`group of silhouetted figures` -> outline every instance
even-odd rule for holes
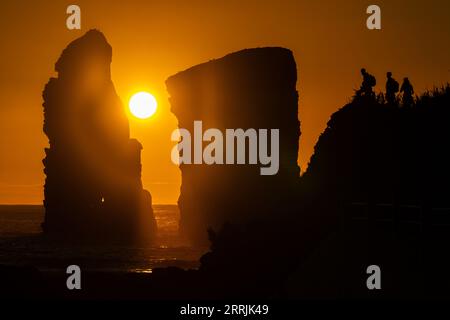
[[[414,95],[414,90],[412,84],[406,76],[403,80],[402,86],[400,87],[398,82],[392,77],[392,72],[387,72],[386,91],[385,97],[386,101],[389,105],[398,105],[397,95],[399,92],[402,93],[402,106],[407,107],[412,106],[414,102],[413,93]],[[355,92],[357,96],[375,97],[375,92],[374,94],[373,88],[376,84],[376,78],[372,75],[367,72],[366,69],[362,68],[361,72],[363,79],[360,89]]]

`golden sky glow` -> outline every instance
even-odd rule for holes
[[[264,46],[283,46],[293,50],[298,66],[299,116],[301,121],[300,164],[304,171],[318,136],[324,129],[331,114],[346,103],[360,83],[360,68],[364,67],[377,77],[377,91],[384,90],[385,72],[390,70],[398,81],[407,75],[418,92],[449,81],[450,33],[449,17],[450,5],[449,0],[411,1],[402,0],[376,1],[382,10],[382,31],[370,31],[365,28],[367,1],[233,0],[194,1],[102,0],[79,0],[75,2],[81,7],[82,31],[69,30],[65,27],[66,9],[71,2],[59,0],[23,1],[0,1],[0,31],[2,42],[0,65],[0,203],[42,203],[44,178],[42,161],[48,141],[42,131],[42,91],[49,78],[54,75],[54,64],[68,43],[92,28],[97,28],[104,33],[113,49],[112,79],[126,109],[132,95],[141,91],[151,92],[158,102],[158,110],[155,115],[145,120],[129,116],[131,135],[143,144],[142,165],[144,187],[151,192],[155,203],[176,203],[181,182],[180,171],[171,161],[170,152],[175,143],[170,140],[171,133],[177,126],[177,120],[171,112],[164,81],[167,77],[192,66],[244,48]]]

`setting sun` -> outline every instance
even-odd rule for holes
[[[138,92],[132,96],[129,102],[129,108],[131,113],[136,117],[142,119],[146,119],[152,116],[156,112],[157,106],[157,102],[153,95],[147,92]]]

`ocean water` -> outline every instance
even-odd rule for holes
[[[178,233],[179,212],[176,205],[155,205],[153,208],[158,227],[158,236],[153,245],[141,247],[135,246],[99,246],[81,246],[65,245],[47,240],[42,237],[40,226],[44,218],[44,210],[42,206],[0,206],[0,264],[11,265],[29,265],[37,267],[40,271],[54,271],[63,269],[72,264],[78,265],[84,270],[115,272],[144,272],[149,273],[156,267],[176,266],[187,269],[197,268],[200,257],[208,248],[195,248],[189,245],[187,240],[182,238]]]

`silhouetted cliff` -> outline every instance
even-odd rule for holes
[[[450,260],[445,253],[450,237],[450,190],[447,185],[450,180],[450,153],[446,150],[450,144],[450,132],[448,124],[450,117],[450,86],[425,93],[410,107],[396,107],[370,97],[359,97],[332,115],[326,129],[319,139],[307,170],[301,179],[301,197],[308,200],[312,207],[319,208],[322,230],[327,224],[331,231],[327,239],[314,249],[314,254],[303,264],[290,282],[291,289],[297,297],[311,297],[311,292],[319,296],[335,296],[376,297],[381,295],[368,291],[362,279],[367,278],[366,269],[371,264],[380,265],[383,276],[383,297],[396,296],[448,296],[447,289],[450,281],[446,275],[450,264]]]
[[[226,225],[217,233],[211,233],[211,251],[202,257],[200,271],[217,286],[222,294],[238,291],[247,297],[262,296],[281,296],[297,298],[356,297],[360,298],[397,297],[448,296],[450,258],[445,254],[450,238],[450,192],[448,186],[450,179],[450,155],[446,150],[450,142],[448,122],[450,118],[450,86],[424,95],[413,105],[407,108],[400,108],[385,104],[370,97],[359,97],[332,115],[327,127],[317,143],[307,171],[301,178],[298,190],[298,206],[289,217],[242,225]],[[380,266],[382,271],[382,292],[368,290],[365,281],[368,277],[365,269],[372,264]]]
[[[302,178],[302,184],[306,190],[338,198],[342,202],[392,202],[436,206],[447,206],[450,201],[447,191],[446,184],[450,177],[449,154],[446,148],[450,141],[450,133],[448,129],[448,121],[450,114],[450,88],[446,87],[424,95],[411,107],[397,108],[372,99],[358,98],[332,115],[326,129],[319,139],[307,170]]]
[[[222,225],[224,221],[241,222],[256,219],[274,218],[291,210],[295,199],[294,193],[299,175],[299,168],[297,164],[299,135],[300,135],[297,104],[298,96],[296,89],[297,69],[291,50],[280,48],[257,48],[243,50],[209,62],[192,67],[169,78],[166,82],[173,113],[177,116],[180,128],[188,129],[193,134],[194,121],[202,121],[204,131],[210,128],[217,128],[225,135],[225,129],[279,129],[280,136],[279,163],[279,170],[276,175],[260,175],[260,164],[184,164],[180,165],[182,176],[182,184],[179,205],[181,213],[181,228],[195,237],[206,238],[205,230],[209,227],[216,229]],[[248,163],[248,147],[246,157]],[[209,144],[204,142],[203,147]]]
[[[46,177],[44,194],[45,220],[43,227],[45,233],[76,241],[93,240],[104,240],[131,241],[148,238],[155,232],[155,228],[150,193],[142,188],[140,155],[142,147],[138,141],[129,137],[129,124],[122,104],[115,91],[110,74],[110,67],[112,56],[112,49],[101,32],[92,30],[70,44],[62,53],[55,66],[58,77],[50,79],[43,92],[44,104],[44,131],[49,140],[49,148],[45,149],[44,170]]]

